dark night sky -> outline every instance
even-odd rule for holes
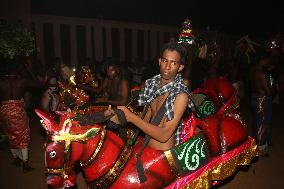
[[[246,0],[237,0],[233,1],[229,0],[215,1],[189,0],[185,1],[171,0],[164,1],[158,0],[142,0],[140,1],[132,0],[50,0],[32,0],[32,12],[36,13],[53,14],[63,16],[73,16],[97,18],[116,20],[129,21],[167,25],[180,26],[182,22],[186,17],[192,20],[193,29],[198,28],[202,29],[209,25],[213,29],[232,34],[244,35],[246,34],[258,36],[268,36],[278,31],[283,31],[284,19],[284,6],[280,6],[280,1],[266,0],[261,1],[257,0],[252,1]]]

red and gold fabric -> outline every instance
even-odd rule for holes
[[[24,100],[20,99],[22,100],[12,100],[2,101],[0,104],[0,116],[4,132],[5,132],[8,137],[9,142],[10,144],[10,148],[16,149],[27,148],[29,144],[30,138],[29,120],[25,108]]]
[[[171,184],[166,187],[166,189],[182,188],[185,189],[207,189],[211,187],[214,181],[220,181],[225,179],[232,175],[237,170],[238,166],[243,165],[249,165],[253,158],[258,155],[258,149],[254,139],[249,136],[248,140],[238,147],[220,156],[214,158],[207,164],[193,173],[183,177],[179,178]]]

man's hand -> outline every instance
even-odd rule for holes
[[[109,116],[115,114],[113,110],[112,109],[111,105],[109,105],[107,110],[104,111],[104,116]]]
[[[129,110],[129,109],[124,106],[117,106],[117,109],[119,109],[123,111],[125,115],[127,122],[131,122],[132,118],[133,115],[137,116]]]
[[[110,121],[114,122],[116,124],[120,124],[119,120],[116,114],[112,117],[111,117]]]
[[[111,121],[117,124],[121,124],[120,123],[117,116],[111,106],[110,104],[108,108],[108,109],[104,111],[104,116],[108,116],[113,115],[110,120]]]

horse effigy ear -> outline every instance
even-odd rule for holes
[[[35,109],[36,114],[42,119],[42,125],[47,132],[50,132],[58,130],[56,122],[54,120],[50,115],[43,111],[39,109]]]

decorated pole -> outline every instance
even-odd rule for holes
[[[187,19],[183,22],[181,31],[178,37],[178,43],[182,43],[193,44],[194,41],[193,38],[194,37],[192,33],[192,27],[191,20],[189,19]]]

